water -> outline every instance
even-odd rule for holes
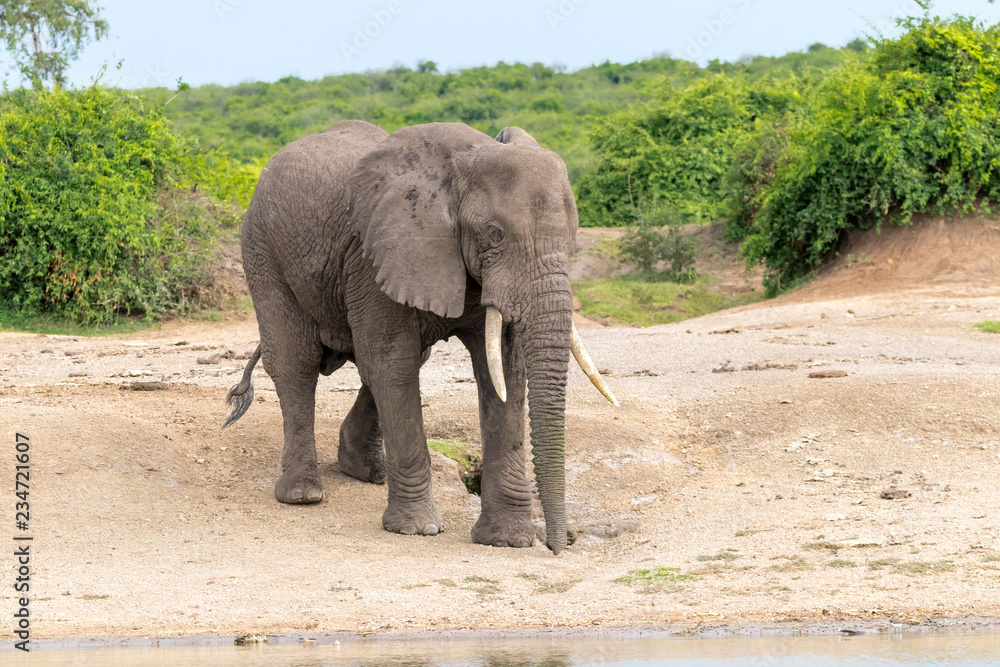
[[[241,647],[231,646],[231,639],[199,640],[217,645],[185,646],[144,646],[122,648],[86,647],[87,642],[65,643],[62,647],[37,649],[28,654],[12,651],[8,642],[0,646],[0,665],[50,667],[69,665],[112,667],[168,666],[173,667],[226,667],[240,665],[276,667],[367,666],[406,667],[560,667],[592,665],[627,667],[807,667],[846,666],[885,667],[938,665],[957,666],[1000,665],[1000,633],[943,633],[844,637],[822,637],[602,639],[502,640],[382,641],[345,642],[335,646],[332,639],[321,638],[316,644],[283,644]]]

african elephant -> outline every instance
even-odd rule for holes
[[[227,401],[234,407],[225,426],[240,418],[252,402],[251,373],[259,358],[273,380],[285,424],[281,475],[274,488],[277,500],[288,503],[315,503],[323,498],[314,437],[315,393],[319,373],[329,375],[349,360],[357,366],[363,385],[340,429],[339,470],[364,482],[388,482],[388,506],[381,521],[388,531],[434,536],[444,525],[431,493],[430,458],[423,427],[418,373],[434,342],[456,335],[470,351],[478,387],[483,455],[482,510],[471,536],[477,543],[528,548],[536,534],[531,519],[532,490],[525,470],[524,405],[527,386],[535,472],[546,523],[547,545],[556,554],[567,545],[564,493],[565,391],[570,347],[609,400],[614,400],[574,333],[567,257],[575,243],[577,212],[565,165],[557,154],[543,149],[523,130],[508,127],[495,139],[460,123],[409,126],[390,135],[368,122],[344,121],[322,133],[298,140],[277,153],[265,166],[242,225],[243,264],[259,324],[261,343]]]

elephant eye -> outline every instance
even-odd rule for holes
[[[486,227],[486,234],[493,243],[500,243],[504,237],[504,231],[501,225],[494,221],[490,221]]]

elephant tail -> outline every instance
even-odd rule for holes
[[[252,383],[252,373],[261,356],[261,345],[259,344],[247,364],[240,382],[229,391],[226,400],[227,406],[231,407],[232,411],[220,429],[224,429],[239,420],[247,411],[253,402],[254,390]]]

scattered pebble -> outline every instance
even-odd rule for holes
[[[881,492],[880,497],[887,500],[892,500],[908,498],[912,495],[908,490],[891,488]]]

